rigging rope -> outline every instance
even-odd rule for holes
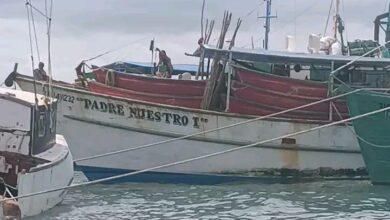
[[[47,4],[47,0],[45,0],[45,4],[44,2],[45,8],[45,15],[47,18],[48,14],[48,9]],[[48,19],[46,19],[46,23],[48,27]]]
[[[33,11],[31,7],[29,7],[30,9],[31,22],[32,24],[34,36],[36,49],[38,61],[39,62],[41,61],[40,57],[40,53],[38,43],[39,45],[38,41],[36,27],[35,22],[34,15]],[[32,0],[29,0],[29,5],[32,5]]]
[[[345,16],[342,22],[344,26],[345,32],[345,38],[347,43],[349,40],[348,35],[349,37],[348,32],[348,27],[347,23],[345,19]],[[342,9],[344,15],[346,14],[345,11],[345,1],[341,1]]]
[[[36,79],[34,73],[35,66],[34,59],[34,54],[32,38],[32,33],[33,31],[35,41],[36,51],[38,58],[39,62],[41,62],[40,55],[39,46],[36,28],[33,9],[34,10],[36,11],[40,14],[45,18],[47,26],[48,46],[48,67],[49,81],[49,85],[48,96],[50,97],[52,93],[52,74],[51,51],[51,20],[52,12],[53,0],[50,0],[50,12],[49,16],[48,13],[47,0],[45,0],[45,13],[44,13],[37,8],[32,4],[32,0],[26,0],[26,4],[25,2],[27,12],[29,31],[29,36],[30,46],[32,65],[34,80],[34,90],[36,102],[37,102],[36,87]]]
[[[44,18],[49,19],[51,18],[48,17],[41,11],[29,2],[27,2],[31,0],[26,0],[27,3],[25,4],[30,6],[28,7],[30,7],[36,11],[44,17]]]
[[[143,173],[157,170],[187,163],[200,160],[218,156],[221,155],[234,152],[253,147],[258,146],[270,142],[299,135],[318,130],[351,121],[355,120],[372,115],[382,112],[390,110],[390,107],[386,107],[381,109],[360,115],[346,119],[335,122],[296,132],[273,138],[242,146],[235,148],[230,149],[209,154],[170,163],[157,166],[141,170],[118,175],[114,176],[91,181],[84,182],[67,186],[31,193],[14,197],[17,199],[29,197],[48,193],[75,188],[97,184],[135,175]],[[7,199],[0,200],[0,202],[10,200],[10,198],[5,198]]]
[[[324,37],[326,34],[329,23],[331,13],[333,6],[334,0],[331,0],[330,6],[327,18],[325,27],[323,35]]]
[[[46,8],[47,8],[46,0],[45,1],[45,5],[46,17],[48,17],[48,19],[46,19],[47,26],[47,30],[48,48],[48,67],[49,79],[49,83],[48,96],[51,97],[53,93],[52,90],[52,71],[51,52],[51,30],[52,16],[53,4],[53,0],[50,0],[50,7],[49,16],[47,16],[47,12]]]
[[[38,13],[44,17],[46,22],[47,28],[47,35],[48,41],[47,45],[48,53],[48,65],[49,85],[48,94],[45,94],[51,97],[52,91],[52,72],[51,51],[51,24],[52,18],[53,0],[50,0],[50,11],[48,11],[48,5],[47,0],[45,0],[45,14],[33,5],[32,0],[26,0],[26,6],[29,25],[30,45],[32,55],[32,59],[33,60],[32,37],[30,36],[32,35],[31,26],[33,27],[33,30],[35,41],[36,50],[39,62],[41,62],[40,56],[39,45],[38,41],[36,28],[33,9],[34,10],[38,12]],[[34,90],[36,93],[36,87],[35,82],[36,80],[34,75]],[[35,66],[34,61],[33,61],[32,62],[33,70],[34,71]]]
[[[129,43],[113,49],[109,50],[98,55],[85,60],[82,61],[85,62],[91,61],[106,55],[120,50],[132,45],[138,42],[148,39],[150,37],[145,37],[132,41]]]
[[[35,99],[35,107],[37,108],[38,99],[37,96],[36,82],[36,78],[34,72],[35,67],[34,60],[34,54],[32,38],[31,23],[30,17],[29,2],[30,1],[26,0],[25,6],[26,6],[27,15],[28,21],[29,39],[30,47],[30,55],[32,68],[33,80],[34,95]]]

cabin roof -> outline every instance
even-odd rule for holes
[[[362,57],[355,56],[327,55],[319,54],[297,53],[280,51],[276,51],[260,49],[255,49],[255,50],[243,48],[239,48],[235,47],[230,51],[226,49],[218,49],[214,46],[209,45],[205,45],[205,57],[209,58],[213,58],[217,54],[229,59],[229,52],[233,53],[232,54],[232,59],[239,60],[254,62],[281,63],[279,64],[297,64],[308,65],[312,64],[321,65],[330,65],[333,60],[335,64],[346,64],[352,60],[359,59],[353,64],[356,65],[371,67],[373,66],[378,67],[383,67],[390,66],[390,58],[384,58]]]
[[[25,105],[35,105],[35,97],[34,93],[18,90],[11,89],[5,88],[0,88],[0,98],[2,99],[15,100],[15,102],[19,102]],[[38,94],[37,95],[38,103],[39,107],[41,105],[45,105],[45,96]]]

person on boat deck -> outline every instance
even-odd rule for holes
[[[33,71],[34,77],[36,80],[43,81],[48,81],[49,78],[44,69],[44,64],[45,63],[41,62],[40,61],[38,69],[36,69]]]
[[[159,53],[159,61],[157,67],[158,65],[158,71],[156,75],[159,77],[167,78],[171,78],[173,71],[173,66],[171,62],[171,59],[169,58],[164,50],[159,50],[157,47],[156,49]]]
[[[204,46],[204,38],[202,37],[198,40],[198,44],[199,46],[193,54],[195,56],[201,56]]]

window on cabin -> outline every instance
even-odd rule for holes
[[[363,84],[363,86],[366,82],[365,77],[366,79],[365,75],[366,75],[363,71],[357,70],[356,71],[352,71],[350,74],[350,82],[348,83],[359,84]]]
[[[41,112],[39,116],[38,125],[38,136],[41,137],[45,136],[45,113],[43,112]]]

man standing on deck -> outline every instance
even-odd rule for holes
[[[44,66],[44,63],[42,62],[39,63],[39,68],[34,70],[33,73],[36,80],[43,81],[48,81],[49,78],[46,73],[44,69],[43,70]]]
[[[164,78],[171,78],[173,71],[173,66],[171,62],[171,59],[169,58],[164,50],[162,50],[160,51],[157,47],[156,49],[159,53],[159,61],[157,67],[158,65],[158,71],[157,75],[159,76],[159,75]]]

